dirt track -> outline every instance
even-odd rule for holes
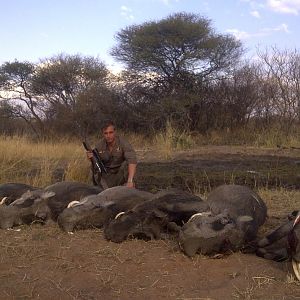
[[[148,299],[296,299],[300,299],[300,283],[293,281],[289,262],[278,263],[262,259],[250,254],[237,253],[215,259],[197,255],[192,260],[183,255],[175,241],[153,241],[147,242],[135,240],[117,244],[105,241],[100,230],[89,230],[79,231],[72,235],[61,232],[57,225],[45,226],[35,224],[30,226],[22,226],[20,231],[8,231],[0,230],[0,299]],[[247,169],[263,174],[264,166],[276,165],[278,170],[293,170],[285,177],[285,171],[276,173],[277,178],[289,178],[293,181],[299,174],[300,155],[294,152],[277,154],[263,153],[227,147],[226,149],[208,149],[204,148],[197,152],[181,153],[167,161],[158,158],[154,160],[145,153],[141,164],[144,168],[139,182],[150,190],[182,183],[185,189],[191,189],[185,175],[196,176],[198,170],[206,173],[205,189],[219,183],[227,182],[227,177],[217,177],[220,168],[231,174],[233,170],[248,176]],[[276,204],[272,209],[266,228],[279,222],[289,208],[278,211]],[[300,199],[294,199],[294,206],[299,208]],[[157,172],[157,166],[165,170],[165,172]],[[287,184],[287,187],[297,189],[293,184]],[[240,167],[229,169],[230,164]],[[174,175],[176,173],[183,180],[181,181]],[[160,179],[154,174],[162,174]],[[198,180],[193,187],[198,187]],[[218,173],[210,173],[210,169]],[[228,166],[222,162],[229,162]],[[274,201],[283,201],[275,198]]]

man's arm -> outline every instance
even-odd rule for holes
[[[129,163],[128,166],[128,179],[126,185],[128,187],[134,187],[134,183],[133,179],[135,175],[136,171],[136,168],[137,164],[131,163]]]
[[[128,187],[134,187],[134,177],[136,173],[137,161],[136,153],[131,144],[124,139],[123,138],[120,140],[123,146],[124,156],[128,164],[128,179],[126,185]]]

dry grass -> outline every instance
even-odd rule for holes
[[[153,138],[153,142],[156,151],[160,152],[165,159],[170,159],[172,156],[172,152],[177,151],[184,150],[193,148],[196,144],[191,134],[184,131],[179,131],[173,126],[171,122],[167,122],[165,131],[157,133]]]
[[[86,159],[83,147],[80,141],[75,141],[63,140],[55,142],[35,142],[23,137],[16,136],[12,137],[0,136],[0,182],[22,182],[37,186],[44,186],[50,184],[54,179],[52,174],[62,173],[64,180],[87,182],[89,177],[89,164]],[[164,158],[169,158],[175,150],[181,150],[186,147],[188,138],[174,130],[170,125],[166,134],[159,134],[153,138],[146,138],[140,135],[129,135],[128,139],[138,151],[143,151],[151,148]]]
[[[88,174],[88,165],[85,158],[84,151],[80,143],[60,141],[61,142],[33,142],[23,137],[2,137],[0,139],[0,162],[1,166],[0,175],[0,182],[22,182],[38,186],[44,186],[50,184],[53,180],[53,176],[60,167],[65,175],[65,180],[71,180],[86,181]]]
[[[237,128],[233,130],[228,129],[224,130],[212,130],[208,132],[206,136],[201,136],[201,141],[198,134],[196,144],[217,145],[246,145],[250,146],[259,147],[275,148],[279,146],[282,147],[293,148],[291,147],[300,148],[300,132],[299,128],[294,128],[296,129],[290,131],[288,135],[276,127],[272,127],[262,130],[257,128],[255,126],[244,129],[242,128]]]
[[[0,153],[0,157],[1,161],[9,161],[14,160],[14,161],[35,159],[36,158],[45,158],[45,157],[53,159],[66,159],[76,154],[76,146],[81,146],[74,143],[68,142],[61,140],[58,142],[34,142],[29,140],[25,137],[21,137],[17,136],[9,137],[1,136],[0,141],[0,147],[2,150]]]
[[[144,135],[136,133],[124,133],[120,131],[119,134],[121,136],[126,136],[126,138],[133,146],[135,150],[140,151],[150,150],[152,147],[152,139]]]
[[[63,140],[55,142],[34,142],[23,137],[10,137],[0,136],[0,182],[22,182],[38,186],[45,186],[59,179],[75,181],[88,182],[89,178],[90,167],[85,155],[84,150],[80,141],[75,141]],[[131,141],[138,153],[151,152],[153,157],[161,157],[168,160],[181,151],[189,150],[196,146],[197,139],[187,133],[176,131],[169,122],[166,131],[159,133],[153,137],[144,137],[140,135],[129,135],[128,138]],[[188,188],[193,192],[198,194],[201,189],[199,180],[195,176],[193,184],[192,182]],[[205,174],[207,181],[207,186],[210,187],[210,178]],[[230,182],[223,183],[235,183],[235,178],[233,174]]]
[[[165,130],[153,134],[146,137],[140,134],[125,134],[137,150],[152,150],[156,152],[158,157],[165,159],[172,159],[175,152],[194,149],[200,146],[207,145],[244,145],[256,147],[271,148],[277,149],[278,147],[291,148],[300,148],[300,132],[299,128],[296,128],[287,135],[285,132],[281,131],[276,127],[271,127],[264,130],[258,129],[254,126],[246,129],[242,128],[219,130],[212,130],[204,135],[198,132],[190,132],[176,129],[171,122],[167,122]]]
[[[247,287],[243,289],[237,288],[239,287],[234,286],[235,290],[232,294],[233,298],[236,299],[242,299],[246,300],[257,299],[255,295],[258,289],[262,289],[266,287],[268,285],[274,284],[276,278],[265,275],[261,275],[263,276],[253,276],[252,278],[248,279],[247,278],[248,283]]]
[[[259,194],[265,202],[268,208],[268,215],[275,217],[286,217],[288,213],[292,212],[294,210],[299,210],[300,198],[300,190],[288,190],[281,188],[275,190],[263,189],[258,190]]]

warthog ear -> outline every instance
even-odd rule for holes
[[[251,226],[251,224],[254,225],[254,220],[252,216],[246,215],[242,215],[244,216],[239,216],[236,221],[236,224],[240,230],[245,231],[247,231],[247,227]]]
[[[151,215],[159,218],[163,218],[166,217],[167,214],[159,210],[155,209],[151,212]]]
[[[56,195],[56,193],[52,191],[46,191],[48,192],[44,192],[41,196],[41,198],[46,199],[50,198]]]

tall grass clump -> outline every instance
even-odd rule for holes
[[[69,161],[65,169],[64,175],[64,179],[67,181],[76,181],[89,183],[88,182],[91,175],[91,170],[88,162],[84,159],[80,157],[77,157],[77,158],[71,161]]]
[[[164,131],[156,134],[153,139],[155,146],[156,150],[157,150],[167,159],[171,157],[172,156],[172,152],[177,150],[186,150],[191,148],[195,146],[195,142],[191,134],[185,131],[181,131],[175,128],[169,120],[166,124],[166,127]]]
[[[275,127],[271,127],[261,130],[256,130],[254,133],[255,136],[253,142],[253,146],[257,146],[258,147],[260,146],[271,147],[271,148],[280,146],[287,147],[293,147],[300,148],[300,130],[298,129],[293,130],[288,134],[285,132]]]
[[[121,136],[125,136],[126,138],[130,143],[136,151],[147,150],[148,150],[151,148],[152,142],[151,144],[151,140],[148,135],[132,132],[123,132],[118,130],[119,135]]]
[[[26,181],[27,181],[34,186],[41,187],[49,185],[52,183],[52,175],[59,164],[59,161],[49,159],[45,158],[46,159],[42,159],[39,163],[39,167],[33,169],[26,174],[28,178]],[[29,170],[30,170],[30,166],[29,165]]]

